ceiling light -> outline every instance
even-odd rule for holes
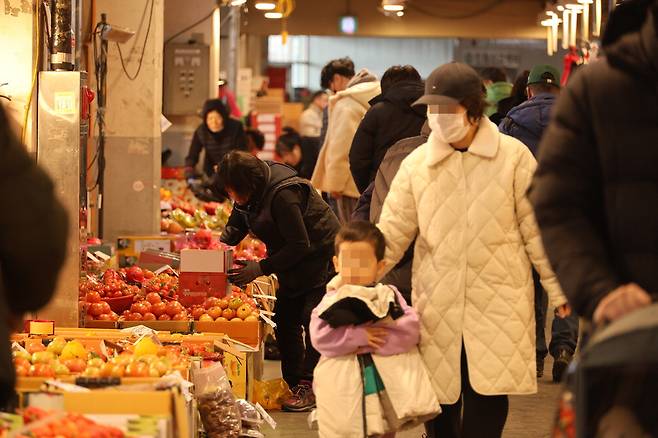
[[[263,15],[268,19],[281,19],[283,16],[284,15],[280,12],[267,12]]]
[[[273,10],[277,7],[276,6],[275,2],[271,1],[264,1],[260,0],[255,3],[255,8],[259,10],[269,11]]]
[[[230,3],[231,6],[239,6],[243,5],[248,1],[246,0],[232,0]]]
[[[405,14],[405,12],[403,11],[399,11],[395,14],[399,17],[403,17]]]
[[[390,12],[399,12],[404,10],[405,8],[405,0],[382,0],[382,7],[385,11]]]

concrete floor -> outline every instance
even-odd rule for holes
[[[560,390],[560,386],[552,383],[550,378],[552,363],[549,356],[546,361],[545,375],[539,382],[539,389],[537,394],[529,396],[516,396],[510,397],[510,411],[503,436],[505,438],[550,438],[550,431],[554,416]],[[271,412],[272,415],[279,425],[275,431],[267,428],[263,431],[268,438],[310,438],[318,436],[317,432],[309,430],[307,422],[308,413],[299,414],[295,413]],[[265,380],[280,377],[279,362],[265,361]],[[397,438],[420,438],[424,432],[423,427],[414,430],[397,434]]]

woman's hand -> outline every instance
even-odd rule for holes
[[[563,319],[571,315],[572,311],[571,306],[570,308],[569,304],[565,304],[561,306],[560,306],[555,309],[555,315],[560,318]]]
[[[380,348],[386,344],[387,338],[389,334],[388,329],[381,327],[367,327],[366,331],[368,342],[368,346],[373,349],[376,350]]]

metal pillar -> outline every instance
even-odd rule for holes
[[[239,6],[232,7],[230,12],[231,16],[231,21],[229,31],[229,47],[227,77],[228,82],[231,89],[237,92],[237,88],[239,65],[240,38],[241,20],[241,7]]]

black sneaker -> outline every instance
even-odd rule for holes
[[[544,374],[544,359],[538,358],[537,357],[536,366],[537,378],[542,378]]]
[[[565,349],[559,349],[556,356],[554,356],[554,362],[552,371],[553,383],[561,383],[563,379],[564,374],[572,360],[573,354]]]
[[[315,395],[314,395],[311,382],[307,381],[300,381],[300,383],[292,389],[293,396],[290,399],[283,403],[282,408],[284,411],[291,412],[308,412],[314,409],[316,405]]]

